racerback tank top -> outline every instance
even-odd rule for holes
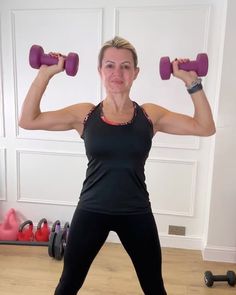
[[[98,104],[90,113],[84,124],[84,130],[81,136],[84,140],[88,164],[85,181],[84,181],[78,205],[80,209],[109,214],[137,214],[150,212],[151,210],[148,191],[146,187],[144,169],[145,163],[151,147],[153,134],[153,126],[142,108],[134,101],[134,114],[132,120],[126,124],[116,125],[109,124],[102,119],[102,103]]]

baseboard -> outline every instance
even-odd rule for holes
[[[179,236],[175,235],[159,234],[160,238],[160,242],[162,247],[177,248],[183,249],[200,250],[202,249],[202,239],[199,237],[195,237]],[[120,241],[118,237],[115,232],[110,232],[110,233],[108,237],[107,242],[118,243],[120,243]]]
[[[232,263],[236,263],[236,247],[218,247],[209,245],[202,249],[202,237],[181,236],[164,234],[159,233],[160,239],[161,247],[176,248],[182,249],[197,250],[201,251],[202,253],[203,260],[210,261],[221,262]],[[107,242],[116,243],[120,243],[119,238],[115,232],[110,232],[108,237]]]
[[[160,242],[162,247],[177,248],[182,249],[197,250],[201,250],[202,248],[202,240],[200,237],[190,236],[180,236],[176,235],[160,234]]]
[[[111,231],[109,234],[109,235],[106,241],[112,243],[121,243],[119,238],[115,232]]]
[[[236,263],[236,247],[225,247],[213,246],[207,245],[202,251],[203,260],[210,261],[223,262],[232,263]]]

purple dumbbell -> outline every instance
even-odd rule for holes
[[[37,45],[33,45],[30,50],[29,57],[29,62],[31,66],[32,67],[36,69],[40,68],[41,65],[53,65],[58,63],[58,58],[49,54],[45,54],[43,49],[41,46]],[[74,53],[69,53],[65,58],[65,62],[64,67],[67,75],[71,76],[75,76],[78,70],[79,62],[79,58],[78,54]]]
[[[187,71],[194,71],[196,72],[198,76],[206,76],[208,71],[208,58],[207,54],[203,53],[199,53],[201,54],[198,54],[196,60],[187,62],[182,64],[179,64],[179,69],[181,69]],[[161,79],[166,80],[170,78],[171,73],[173,73],[172,63],[171,62],[169,58],[170,57],[162,57],[160,60],[159,68]]]

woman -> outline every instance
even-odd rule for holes
[[[75,129],[84,140],[88,162],[88,167],[79,202],[72,220],[64,258],[64,266],[60,281],[55,291],[55,295],[75,295],[82,286],[90,266],[93,260],[104,243],[111,230],[116,232],[133,263],[141,286],[145,295],[162,295],[166,294],[162,277],[161,262],[161,251],[158,234],[145,183],[144,166],[150,150],[153,136],[159,131],[174,134],[208,136],[215,133],[215,127],[210,107],[206,97],[196,73],[179,70],[178,65],[188,60],[174,60],[173,65],[173,75],[184,82],[191,96],[195,110],[193,117],[172,112],[155,104],[147,103],[140,106],[130,98],[130,89],[139,72],[137,65],[137,55],[134,47],[127,41],[119,37],[115,38],[105,43],[101,49],[99,56],[98,70],[106,91],[106,98],[96,106],[90,103],[81,103],[59,110],[47,112],[40,112],[40,101],[50,79],[56,74],[63,71],[64,58],[59,55],[59,61],[57,65],[49,66],[42,66],[31,86],[23,104],[19,125],[24,129],[65,130]]]

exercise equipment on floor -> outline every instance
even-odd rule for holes
[[[12,207],[6,214],[4,220],[3,219],[3,223],[0,224],[0,240],[2,241],[4,240],[13,241],[17,239],[19,224],[19,222],[18,222],[15,210]]]
[[[27,220],[20,224],[17,239],[19,241],[25,241],[30,242],[34,240],[33,226],[33,222],[31,220]]]
[[[27,220],[20,224],[17,239],[18,241],[31,242],[31,243],[34,242],[34,245],[38,243],[40,245],[43,241],[44,243],[49,241],[50,230],[47,220],[44,218],[42,218],[38,223],[38,224],[36,229],[34,233],[34,228],[33,223],[31,220]]]
[[[50,229],[48,225],[48,223],[46,219],[44,218],[40,220],[37,226],[37,229],[35,233],[35,240],[41,242],[47,242],[49,241]]]
[[[49,239],[48,248],[48,254],[49,256],[54,258],[55,256],[54,246],[55,238],[57,234],[60,230],[61,228],[61,224],[59,220],[58,220],[54,222],[52,226],[50,235]]]
[[[66,245],[68,238],[70,224],[67,221],[62,228],[61,221],[57,220],[55,221],[50,229],[48,222],[46,218],[42,218],[38,223],[34,232],[34,226],[32,220],[27,220],[19,224],[16,217],[15,210],[11,208],[6,215],[4,220],[2,224],[0,224],[0,244],[11,245],[43,246],[48,246],[48,255],[53,258],[57,260],[61,260],[63,258]]]
[[[39,69],[41,65],[54,65],[58,63],[58,57],[54,56],[51,54],[46,54],[45,55],[44,50],[41,46],[37,45],[33,45],[30,49],[29,56],[29,62],[32,68]],[[67,56],[63,56],[66,58],[65,59],[64,67],[67,75],[71,76],[75,76],[77,73],[79,65],[79,57],[77,53],[70,52]]]
[[[179,64],[179,69],[181,69],[187,71],[194,71],[196,72],[198,76],[206,76],[208,71],[208,57],[206,53],[199,53],[197,56],[196,60],[191,60],[187,62]],[[165,56],[160,59],[159,68],[160,75],[163,80],[168,80],[173,72],[173,69],[172,64],[169,57]]]
[[[235,286],[236,282],[236,275],[234,271],[227,271],[226,275],[212,275],[214,274],[210,271],[206,271],[204,275],[204,279],[206,286],[211,287],[213,286],[214,282],[227,282],[231,287]]]
[[[68,237],[69,231],[69,222],[67,222],[65,223],[63,228],[61,228],[61,224],[60,221],[57,220],[53,225],[51,235],[50,233],[50,237],[48,247],[48,252],[49,256],[56,259],[56,260],[60,260],[63,258],[66,245]]]

